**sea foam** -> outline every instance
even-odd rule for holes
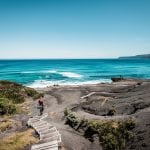
[[[26,86],[33,88],[42,88],[55,85],[72,85],[70,86],[75,85],[88,85],[92,84],[105,83],[109,83],[112,81],[108,79],[100,79],[102,80],[98,80],[84,81],[76,81],[74,82],[62,80],[60,81],[55,81],[41,80],[36,80],[31,84]]]
[[[57,74],[61,75],[65,77],[72,78],[80,78],[83,76],[77,73],[71,72],[64,72],[53,70],[44,70],[42,71],[25,71],[21,73],[26,74],[39,74],[37,73],[42,74]]]
[[[81,75],[76,73],[70,72],[61,72],[58,74],[60,74],[66,77],[73,78],[81,78],[83,76]]]

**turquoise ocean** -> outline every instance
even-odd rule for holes
[[[114,77],[118,77],[121,75],[124,77],[133,78],[150,79],[150,59],[52,59],[48,60],[44,59],[46,60],[0,60],[0,80],[8,80],[13,81],[26,85],[30,87],[45,87],[51,85],[57,84],[62,85],[74,85],[89,84],[93,84],[103,82],[111,82],[111,78]]]

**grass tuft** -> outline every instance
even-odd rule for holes
[[[0,132],[4,132],[6,130],[10,127],[12,126],[13,122],[9,120],[3,120],[0,124]]]
[[[18,132],[11,135],[0,140],[0,150],[22,150],[27,146],[31,144],[37,143],[38,141],[39,140],[32,136],[32,134],[33,130],[32,129],[28,129],[27,131],[22,132]]]
[[[17,112],[17,106],[7,99],[5,98],[0,98],[0,115],[9,115],[13,114]]]

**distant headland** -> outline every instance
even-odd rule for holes
[[[119,59],[142,59],[140,58],[150,59],[150,54],[145,54],[141,55],[129,56],[119,57]]]

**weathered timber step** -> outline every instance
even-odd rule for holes
[[[53,126],[49,124],[47,125],[43,126],[45,125],[41,126],[37,126],[39,127],[34,126],[33,128],[39,133],[40,131],[44,129],[47,130],[53,127]]]
[[[53,125],[50,129],[50,127],[46,127],[38,129],[37,128],[37,132],[39,133],[39,135],[43,132],[45,132],[43,131],[47,132],[54,128]]]
[[[32,146],[32,150],[41,149],[41,148],[45,148],[49,147],[50,148],[54,146],[58,146],[58,141],[56,140],[54,141],[40,144],[36,144]]]
[[[40,139],[40,143],[41,143],[43,144],[38,144],[32,145],[31,150],[58,150],[60,146],[61,142],[61,135],[57,129],[49,123],[48,122],[43,120],[44,119],[48,116],[48,114],[44,114],[41,116],[37,116],[33,117],[28,120],[28,126],[29,126],[35,129],[35,130],[38,134]]]
[[[40,135],[40,139],[43,139],[55,136],[56,136],[60,133],[57,131],[52,133],[42,134]]]
[[[37,121],[39,122],[35,122],[31,123],[31,126],[37,126],[45,124],[47,124],[47,122],[45,121]]]
[[[41,138],[40,142],[46,142],[44,143],[51,141],[57,140],[59,144],[60,142],[61,144],[61,135],[59,134],[48,138],[42,139]]]
[[[57,131],[56,127],[53,127],[47,130],[42,130],[38,133],[42,134],[47,133],[52,133],[56,131]]]
[[[41,122],[39,123],[33,124],[32,127],[39,127],[39,128],[43,126],[52,126],[52,125],[46,122]]]
[[[45,114],[44,114],[41,116],[35,116],[31,118],[30,117],[27,123],[30,127],[31,123],[40,121],[46,118],[48,115],[46,112]]]

